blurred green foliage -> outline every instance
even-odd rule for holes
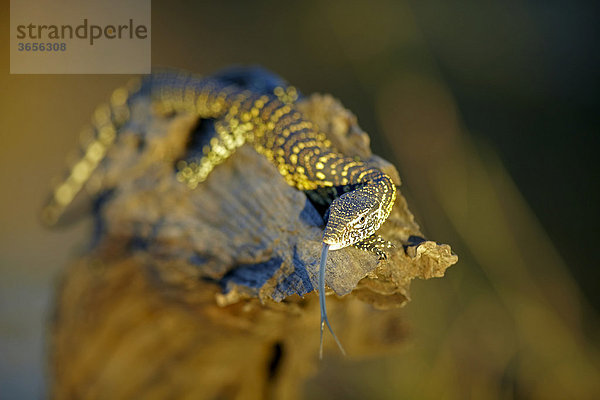
[[[201,4],[193,1],[167,2],[153,1],[152,41],[154,65],[179,67],[207,74],[229,64],[260,64],[280,74],[304,92],[331,92],[359,117],[360,125],[371,134],[374,151],[398,165],[409,204],[428,237],[451,245],[461,259],[442,279],[413,285],[413,301],[403,312],[411,331],[405,349],[384,359],[328,361],[306,386],[307,398],[452,399],[477,398],[593,398],[599,396],[598,309],[599,258],[593,247],[598,239],[598,185],[594,179],[598,144],[596,102],[598,52],[592,50],[597,27],[594,3],[517,1],[508,3],[496,0],[451,2],[433,1],[318,2],[287,3],[270,1]],[[73,147],[78,128],[85,124],[93,107],[126,78],[115,76],[9,76],[6,58],[1,71],[2,144],[0,171],[3,188],[2,204],[0,310],[0,391],[20,398],[37,396],[42,390],[44,316],[48,315],[53,276],[61,269],[82,230],[50,236],[39,228],[34,215],[40,205],[50,176],[61,169],[64,153]],[[3,7],[2,26],[8,36],[8,7]]]

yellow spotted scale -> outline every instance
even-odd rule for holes
[[[131,99],[138,96],[150,96],[155,105],[164,111],[178,113],[192,113],[203,119],[214,119],[215,136],[202,148],[202,157],[177,163],[176,179],[192,189],[205,180],[213,169],[228,158],[234,151],[245,143],[250,143],[276,167],[288,184],[307,193],[310,199],[325,205],[327,209],[318,281],[321,317],[321,334],[319,356],[322,357],[324,325],[328,327],[343,354],[343,349],[328,320],[325,303],[325,270],[328,251],[351,246],[374,252],[381,258],[386,258],[385,249],[391,245],[375,233],[390,214],[396,195],[396,188],[390,177],[379,170],[353,158],[344,156],[334,150],[331,143],[312,121],[303,115],[294,105],[297,95],[296,88],[276,86],[272,92],[256,91],[216,78],[203,78],[187,73],[167,71],[152,74],[140,82],[115,90],[109,104],[98,108],[92,118],[93,135],[84,148],[82,157],[72,168],[64,181],[56,187],[43,213],[43,218],[49,226],[56,222],[76,195],[84,186],[116,138],[119,128],[129,120]]]

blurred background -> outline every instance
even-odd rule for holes
[[[179,67],[206,74],[231,64],[259,64],[278,73],[305,93],[331,92],[358,116],[360,125],[372,136],[372,150],[396,164],[403,179],[402,190],[427,237],[451,245],[460,258],[443,279],[414,282],[411,302],[403,311],[411,334],[402,350],[385,358],[359,361],[329,360],[306,385],[306,398],[445,399],[484,398],[600,398],[599,242],[598,127],[598,2],[481,0],[452,2],[429,0],[349,2],[307,1],[292,4],[270,1],[201,5],[191,1],[152,1],[152,56],[154,65]],[[57,281],[67,262],[85,242],[89,228],[85,222],[65,231],[49,232],[39,226],[36,215],[48,192],[52,178],[62,173],[66,156],[75,149],[79,130],[88,123],[92,110],[129,77],[116,75],[9,75],[8,45],[9,11],[7,0],[1,11],[0,117],[0,399],[41,398],[45,392],[45,336]]]

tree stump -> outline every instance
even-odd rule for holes
[[[50,385],[53,398],[133,399],[172,398],[292,399],[300,397],[302,381],[318,368],[319,318],[318,297],[315,290],[324,221],[303,193],[289,186],[275,167],[246,144],[212,172],[207,181],[192,190],[177,181],[174,166],[183,155],[199,122],[190,115],[160,115],[144,97],[132,104],[132,116],[86,187],[92,195],[96,227],[91,250],[73,262],[67,270],[58,291],[50,341]],[[329,253],[327,276],[329,316],[351,359],[382,354],[399,346],[404,336],[404,325],[394,310],[408,302],[411,279],[441,277],[449,266],[458,261],[449,246],[425,240],[406,204],[400,192],[391,215],[379,232],[396,246],[386,261],[378,261],[374,255],[351,247]],[[341,152],[373,163],[401,183],[393,165],[371,154],[368,135],[358,127],[355,117],[330,95],[313,95],[298,102],[298,107],[322,129]],[[333,339],[325,337],[326,350],[332,349]],[[337,353],[326,351],[326,358]]]

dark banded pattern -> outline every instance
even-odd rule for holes
[[[169,71],[154,74],[142,80],[140,85],[133,84],[115,91],[109,104],[99,107],[93,116],[89,142],[84,146],[82,158],[69,172],[66,179],[55,189],[48,204],[43,211],[45,223],[54,224],[86,183],[116,138],[119,129],[129,118],[129,107],[135,96],[150,96],[157,107],[165,112],[194,114],[203,119],[213,119],[215,135],[203,146],[198,156],[177,162],[176,179],[193,189],[207,178],[212,170],[245,143],[250,143],[276,167],[289,185],[306,192],[309,197],[329,211],[323,238],[323,248],[319,278],[319,289],[321,308],[321,345],[323,328],[326,324],[332,333],[325,309],[325,268],[327,251],[353,245],[362,249],[375,252],[381,259],[386,257],[385,249],[391,246],[375,233],[390,214],[396,197],[396,188],[389,176],[359,160],[341,155],[333,149],[331,143],[312,121],[305,117],[294,105],[299,95],[294,87],[281,85],[270,88],[268,83],[258,87],[251,82],[229,77],[201,78],[191,74]]]

